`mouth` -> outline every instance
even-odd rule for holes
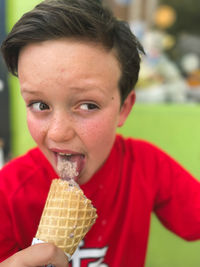
[[[70,153],[56,152],[56,164],[59,176],[64,179],[70,180],[68,179],[73,179],[77,181],[83,170],[85,163],[85,155],[83,154]]]

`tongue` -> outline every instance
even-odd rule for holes
[[[59,175],[62,179],[70,180],[71,179],[75,179],[79,174],[83,166],[83,156],[79,155],[63,156],[58,155],[58,163],[57,167]]]

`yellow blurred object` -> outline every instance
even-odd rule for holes
[[[3,139],[0,138],[0,148],[2,148],[4,144]]]
[[[176,14],[175,10],[171,7],[167,5],[162,5],[158,7],[155,13],[154,18],[155,24],[160,28],[164,29],[168,28],[173,25],[176,19]]]
[[[163,41],[163,49],[166,50],[171,49],[175,44],[175,39],[172,35],[166,34]]]
[[[187,83],[192,87],[199,87],[200,85],[200,69],[198,70],[197,70],[192,73],[191,74],[187,79]]]

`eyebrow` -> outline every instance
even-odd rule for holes
[[[21,91],[22,93],[35,94],[39,93],[39,91],[30,91],[26,89],[21,89]]]
[[[81,93],[93,91],[93,89],[98,89],[101,93],[105,94],[106,93],[104,92],[108,90],[104,90],[100,87],[96,85],[91,84],[84,87],[72,87],[69,89],[78,93]],[[26,93],[24,94],[38,95],[42,95],[43,93],[39,91],[35,90],[30,90],[26,88],[21,88],[21,94],[22,94]]]
[[[37,95],[38,96],[39,95],[43,95],[43,93],[39,91],[34,91],[26,89],[21,89],[21,93],[22,95],[25,94],[34,95],[32,96]]]
[[[93,91],[93,89],[97,89],[103,93],[105,92],[101,87],[94,85],[87,85],[87,87],[71,87],[70,89],[74,91],[81,92],[79,93]]]

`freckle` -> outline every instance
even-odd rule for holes
[[[112,100],[114,100],[114,97],[112,97]]]

